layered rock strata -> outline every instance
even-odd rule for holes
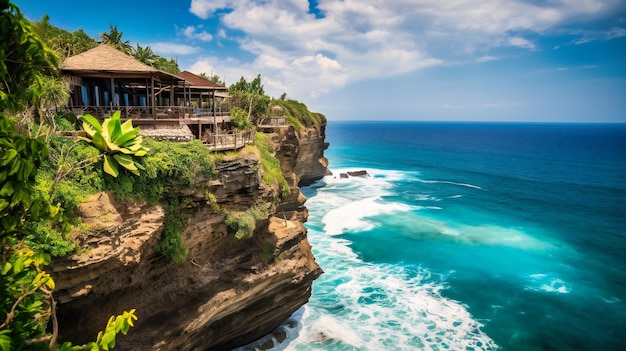
[[[175,194],[194,199],[189,206],[181,210],[190,220],[182,232],[183,242],[188,249],[188,257],[184,264],[175,265],[154,250],[163,230],[164,211],[162,207],[118,202],[108,193],[94,195],[79,209],[88,228],[76,236],[81,246],[80,254],[54,262],[51,268],[56,279],[57,314],[60,322],[61,338],[78,343],[94,340],[98,331],[104,328],[109,317],[134,308],[139,318],[127,336],[117,336],[117,348],[121,350],[228,350],[245,344],[268,334],[310,298],[312,281],[322,273],[312,254],[303,224],[308,216],[298,185],[318,179],[327,173],[322,151],[328,146],[324,141],[323,128],[310,130],[299,134],[291,128],[285,128],[272,135],[283,172],[290,185],[291,195],[276,206],[277,188],[263,184],[260,162],[254,152],[217,164],[218,176],[205,182],[201,189],[172,189]],[[273,215],[258,223],[253,238],[245,240],[235,239],[224,224],[226,210],[244,210],[260,203],[265,204]],[[210,192],[215,198],[206,198]]]

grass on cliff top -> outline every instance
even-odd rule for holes
[[[279,187],[281,201],[288,197],[290,193],[290,189],[288,184],[284,177],[280,166],[280,162],[274,156],[274,148],[272,142],[266,134],[259,132],[255,133],[255,144],[260,153],[261,162],[263,173],[263,183],[265,184],[278,186]]]
[[[215,176],[214,155],[199,141],[184,143],[160,142],[145,138],[143,144],[151,149],[147,155],[137,159],[143,168],[138,176],[122,171],[116,179],[103,173],[102,158],[97,150],[85,143],[75,141],[69,138],[52,136],[49,143],[51,157],[39,170],[37,176],[37,191],[50,197],[50,203],[61,204],[73,225],[80,225],[80,218],[71,218],[76,209],[89,195],[108,190],[122,201],[135,200],[154,204],[158,202],[167,204],[178,200],[168,196],[168,190],[175,186],[193,188],[197,183]],[[76,246],[67,235],[62,234],[49,223],[37,223],[27,238],[29,244],[41,251],[49,253],[54,256],[66,256],[75,252]],[[177,240],[171,236],[172,230],[168,230],[167,240],[175,244]],[[169,247],[170,251],[180,255],[182,249]],[[83,162],[83,168],[71,168]],[[179,257],[173,261],[181,261]],[[170,206],[173,212],[177,210]]]
[[[272,105],[276,105],[281,106],[284,110],[284,115],[286,118],[288,124],[293,126],[296,131],[299,132],[305,127],[318,127],[322,124],[326,124],[326,117],[322,114],[309,111],[306,105],[300,102],[293,100],[272,100]]]

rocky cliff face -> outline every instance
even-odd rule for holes
[[[106,193],[94,195],[80,210],[89,229],[76,236],[82,246],[81,254],[55,262],[52,267],[57,283],[58,314],[62,339],[83,342],[95,339],[97,332],[105,326],[109,316],[134,308],[139,318],[127,336],[118,336],[117,347],[121,350],[228,350],[267,335],[310,298],[312,281],[322,273],[312,254],[303,224],[308,215],[297,184],[312,181],[327,173],[322,152],[327,146],[324,141],[323,129],[307,131],[298,135],[290,128],[272,135],[283,172],[290,185],[291,196],[274,207],[278,190],[263,184],[259,161],[254,153],[218,163],[218,177],[206,182],[204,189],[177,189],[179,195],[194,198],[193,203],[181,210],[191,219],[182,233],[183,241],[189,252],[186,262],[177,266],[154,250],[163,229],[164,210],[159,206],[119,203]],[[274,215],[259,223],[252,239],[238,240],[228,233],[222,208],[243,210],[260,202],[266,203]],[[206,198],[207,189],[216,197],[212,202]]]

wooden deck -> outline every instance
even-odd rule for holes
[[[242,148],[248,145],[254,145],[254,130],[249,130],[235,133],[221,134],[213,134],[206,137],[203,141],[208,148],[212,151],[224,151],[237,150]]]
[[[124,106],[114,107],[92,106],[78,107],[72,108],[72,112],[78,116],[90,114],[97,118],[103,119],[111,116],[112,112],[119,111],[121,119],[133,119],[133,121],[148,120],[152,121],[159,120],[166,120],[170,121],[175,120],[194,119],[196,123],[200,121],[208,123],[218,123],[230,121],[230,111],[214,111],[207,109],[179,106],[158,106],[154,107],[148,106]],[[218,120],[211,120],[216,117]]]
[[[109,107],[89,106],[82,108],[75,108],[71,110],[78,116],[90,114],[99,119],[110,117],[111,113],[120,110],[122,120],[132,120],[135,126],[173,127],[186,125],[197,133],[196,137],[211,151],[228,151],[241,149],[247,145],[254,145],[255,131],[250,130],[233,133],[206,133],[210,126],[215,130],[220,130],[219,126],[231,121],[230,112],[213,112],[208,109],[174,106],[158,106],[154,108],[133,106],[111,108]]]

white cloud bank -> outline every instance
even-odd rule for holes
[[[237,80],[241,74],[249,78],[261,72],[268,93],[278,96],[283,91],[299,97],[316,96],[353,82],[399,74],[454,61],[483,62],[497,58],[490,51],[502,47],[537,50],[537,43],[527,37],[546,34],[562,25],[595,20],[625,6],[622,0],[554,0],[550,1],[518,0],[318,0],[318,11],[310,13],[308,0],[191,0],[190,12],[203,19],[218,16],[223,28],[217,33],[220,38],[235,38],[240,48],[253,55],[254,61],[243,62],[230,58],[206,57],[200,59],[189,69],[196,72],[215,72],[227,78],[227,83]]]

